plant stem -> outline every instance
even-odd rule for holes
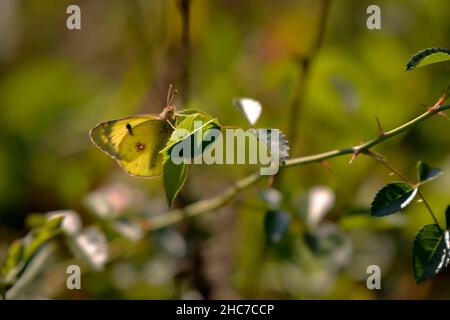
[[[421,191],[420,190],[418,187],[418,194],[421,199],[426,207],[428,211],[432,217],[435,223],[442,232],[443,228],[440,225],[431,207]]]
[[[182,98],[182,102],[184,106],[188,103],[190,96],[190,62],[191,58],[190,45],[190,10],[191,0],[179,0],[179,10],[181,15],[182,21],[182,33],[181,37],[182,45],[182,57],[181,84],[183,91]]]
[[[255,173],[236,182],[234,186],[230,187],[221,194],[215,197],[209,199],[196,202],[180,209],[176,209],[156,216],[142,222],[142,224],[144,229],[149,230],[155,230],[178,222],[184,218],[194,216],[204,212],[212,211],[225,205],[241,191],[253,185],[263,177],[259,173]]]
[[[238,181],[231,187],[227,189],[221,194],[212,198],[196,202],[181,209],[172,210],[150,218],[141,221],[144,230],[153,230],[165,227],[178,222],[184,218],[194,216],[206,212],[212,211],[225,205],[241,191],[253,185],[266,176],[262,176],[257,172]],[[324,160],[349,154],[353,154],[367,151],[371,148],[393,137],[398,135],[415,126],[441,111],[450,109],[450,104],[445,104],[434,110],[425,112],[416,118],[361,145],[351,147],[338,150],[334,150],[310,156],[294,158],[286,161],[284,166],[280,168],[280,170],[310,163],[320,162]],[[438,222],[433,213],[432,215],[436,222]],[[426,201],[423,202],[428,207]]]
[[[289,114],[288,134],[287,136],[292,148],[294,147],[297,141],[298,124],[298,120],[303,104],[306,88],[308,83],[311,65],[315,57],[323,42],[329,9],[330,1],[328,0],[321,0],[319,6],[319,19],[316,37],[309,53],[305,56],[300,56],[297,58],[298,62],[298,71],[299,75],[298,80],[288,114]]]
[[[329,12],[330,0],[321,0],[319,3],[319,13],[317,30],[315,38],[308,54],[304,56],[299,55],[296,57],[297,67],[297,81],[294,88],[294,93],[287,113],[288,115],[287,138],[290,144],[290,151],[294,152],[298,136],[298,124],[300,115],[304,105],[304,99],[310,76],[311,66],[323,42]],[[277,188],[281,185],[284,175],[282,171],[275,175],[269,183]]]
[[[380,160],[373,157],[375,159],[380,163],[383,165],[395,174],[401,179],[405,182],[413,186],[414,186],[414,183],[401,173],[390,165],[386,160]]]

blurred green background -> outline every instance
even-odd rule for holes
[[[190,0],[189,45],[184,38],[180,0],[117,0],[73,1],[1,0],[0,9],[0,253],[3,257],[10,243],[28,232],[27,216],[66,208],[79,212],[85,225],[95,224],[106,232],[111,261],[96,273],[83,266],[82,290],[67,290],[65,267],[74,261],[63,253],[55,254],[36,279],[28,284],[19,297],[31,298],[86,299],[274,298],[279,299],[407,299],[450,298],[448,270],[417,287],[411,267],[411,245],[418,228],[432,221],[422,204],[415,204],[405,212],[382,220],[369,217],[366,210],[379,187],[396,179],[370,158],[361,156],[349,166],[349,156],[329,160],[332,172],[317,164],[286,169],[276,184],[283,196],[282,208],[291,216],[289,230],[277,244],[266,244],[263,225],[266,206],[260,196],[267,182],[251,188],[226,207],[149,234],[126,237],[112,232],[105,226],[105,216],[132,218],[167,212],[162,179],[138,179],[127,176],[114,161],[93,146],[87,133],[97,123],[141,112],[161,112],[170,82],[181,92],[175,101],[178,108],[196,108],[217,116],[222,124],[248,126],[231,104],[233,96],[249,96],[262,102],[263,112],[257,126],[298,132],[291,158],[354,145],[377,135],[376,115],[385,129],[392,129],[426,110],[419,104],[433,104],[449,83],[450,63],[436,64],[405,73],[405,65],[412,54],[427,47],[450,47],[450,4],[447,0],[371,1],[349,0],[329,1],[323,36],[316,47],[325,1]],[[450,146],[449,122],[437,116],[402,135],[376,147],[400,170],[414,179],[416,162],[422,160],[448,173],[423,190],[442,222],[450,197]],[[193,165],[178,206],[215,195],[237,180],[255,171],[255,167],[223,165]],[[318,247],[312,247],[302,222],[306,200],[319,185],[336,199],[315,237],[325,237]],[[71,4],[80,5],[82,30],[66,29],[66,7]],[[371,4],[380,5],[382,30],[366,29],[366,9]],[[375,263],[382,271],[382,290],[368,290],[366,268]],[[301,65],[305,58],[310,64],[306,75]],[[299,115],[291,124],[293,104]]]

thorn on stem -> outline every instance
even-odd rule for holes
[[[438,109],[443,103],[446,99],[447,99],[450,86],[446,88],[446,89],[442,96],[437,100],[433,107],[429,107],[425,105],[429,112],[432,112]],[[436,114],[443,116],[448,119],[446,114],[442,113],[444,112],[440,112]]]
[[[360,153],[360,149],[358,148],[354,150],[352,157],[349,162],[349,164],[353,164],[352,163]]]
[[[382,127],[378,117],[376,116],[375,116],[377,123],[379,132],[379,136],[384,136],[385,134],[385,133]]]
[[[447,98],[449,90],[449,87],[447,87],[443,94],[438,100],[433,107],[434,109],[438,109],[443,103]]]
[[[438,100],[438,102],[436,102],[435,106],[431,107],[426,106],[428,105],[422,104],[420,105],[424,106],[428,111],[429,112],[433,112],[437,110],[435,109],[438,109],[444,100],[443,100],[440,105]],[[443,117],[448,120],[450,120],[450,119],[447,114],[442,111],[440,111],[436,113],[436,114]]]
[[[450,121],[450,119],[447,114],[446,114],[442,111],[440,111],[436,114],[440,116],[441,116]]]

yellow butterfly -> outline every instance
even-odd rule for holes
[[[91,139],[96,146],[119,162],[118,163],[128,174],[139,177],[146,177],[151,178],[161,176],[163,171],[163,156],[160,152],[165,146],[173,131],[176,120],[175,107],[172,102],[176,92],[171,96],[171,87],[170,85],[166,106],[159,115],[153,114],[144,114],[122,118],[101,123],[94,127],[90,132]]]

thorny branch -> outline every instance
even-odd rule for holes
[[[243,190],[245,190],[267,176],[262,176],[257,172],[246,177],[238,181],[232,186],[217,196],[196,202],[183,208],[172,210],[150,218],[141,221],[143,228],[148,231],[165,227],[178,222],[184,218],[198,215],[202,213],[209,212],[224,206],[238,194]],[[396,128],[378,135],[377,137],[363,144],[308,156],[295,158],[287,160],[280,170],[283,170],[292,167],[313,163],[321,162],[328,159],[346,155],[353,155],[354,158],[359,154],[369,151],[373,147],[404,132],[440,112],[450,109],[450,104],[440,105],[439,106],[424,113],[410,121]]]

